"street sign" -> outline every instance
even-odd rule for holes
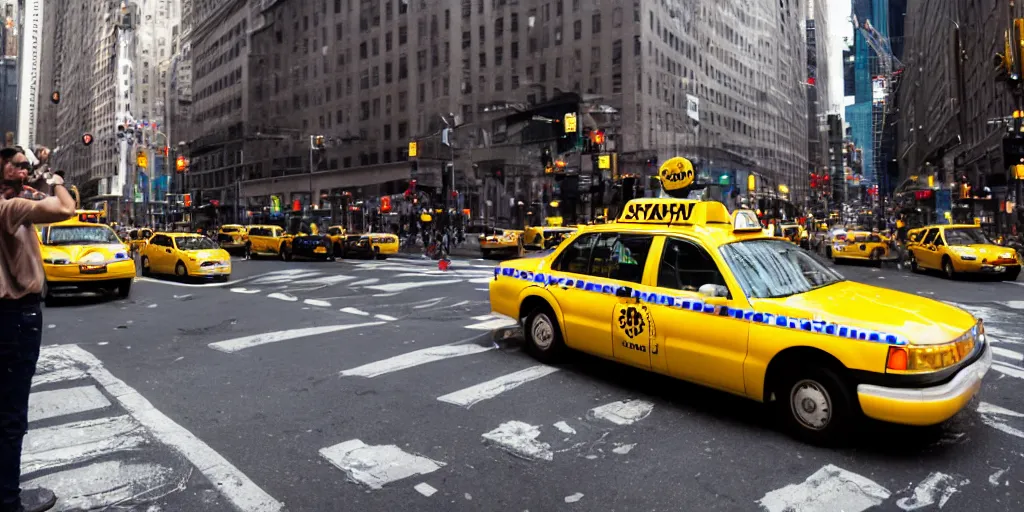
[[[411,157],[416,157],[418,148],[417,147],[417,142],[413,141],[412,141],[408,143],[408,156]]]
[[[602,170],[611,169],[611,155],[607,154],[598,155],[598,168]]]
[[[572,133],[576,133],[578,130],[577,121],[577,117],[576,113],[566,113],[564,116],[564,130],[566,134]]]
[[[137,152],[136,162],[138,167],[144,169],[148,169],[148,158],[144,151],[141,150]]]

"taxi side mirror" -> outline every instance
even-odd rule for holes
[[[619,286],[616,291],[616,296],[620,298],[631,298],[633,293],[633,288],[626,286]]]
[[[728,288],[726,286],[715,284],[705,284],[698,289],[698,293],[705,297],[705,302],[717,305],[725,304],[724,303],[729,294]],[[708,300],[709,299],[721,299],[720,301]]]

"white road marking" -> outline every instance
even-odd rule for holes
[[[276,299],[290,302],[294,302],[298,300],[298,298],[294,296],[278,292],[274,292],[267,295],[267,299],[268,298]]]
[[[1024,368],[1015,366],[999,361],[994,361],[992,365],[991,369],[1012,377],[1020,379],[1024,379]]]
[[[363,316],[369,316],[369,313],[352,307],[347,307],[340,309],[340,312],[356,315]]]
[[[100,509],[131,501],[133,497],[146,491],[172,485],[175,477],[171,469],[157,464],[126,464],[119,461],[105,461],[48,475],[34,479],[24,485],[25,488],[45,487],[55,490],[60,498],[56,510],[60,511]],[[261,510],[279,510],[265,508]]]
[[[607,420],[617,425],[629,425],[646,418],[652,412],[654,407],[653,403],[647,401],[636,399],[630,399],[610,403],[591,409],[588,414],[594,418]]]
[[[305,299],[304,304],[317,307],[332,307],[331,303],[323,300],[315,299]]]
[[[482,401],[494,398],[502,393],[516,388],[528,382],[539,379],[558,371],[555,367],[544,365],[538,365],[502,376],[489,381],[450,393],[437,398],[440,401],[468,408]]]
[[[376,283],[380,281],[378,278],[370,278],[350,283],[349,286],[352,287],[363,286]]]
[[[75,380],[87,378],[87,374],[83,370],[75,368],[64,368],[59,370],[38,374],[33,377],[31,387],[52,383]]]
[[[581,500],[585,495],[579,492],[577,492],[564,498],[564,502],[568,504],[575,503]]]
[[[30,393],[28,416],[29,421],[33,422],[67,415],[105,408],[111,406],[111,402],[93,385],[47,391]]]
[[[438,280],[423,282],[414,282],[394,283],[366,286],[366,288],[376,290],[383,292],[400,292],[412,289],[433,286],[452,284],[463,282],[461,279],[446,279],[444,280]]]
[[[437,489],[428,484],[424,482],[417,484],[414,488],[415,490],[424,496],[429,497],[436,493]]]
[[[466,329],[488,331],[501,328],[510,327],[518,325],[517,321],[513,319],[502,317],[488,317],[492,319],[465,326]]]
[[[482,435],[485,440],[492,442],[513,455],[528,460],[541,460],[550,461],[554,459],[550,444],[537,441],[541,431],[538,426],[534,426],[520,421],[509,421],[502,424],[495,429]]]
[[[493,319],[498,318],[492,315],[479,315],[481,316],[476,316],[472,317],[473,320],[482,321],[490,320]]]
[[[564,421],[558,421],[553,426],[560,431],[567,434],[572,435],[577,433],[575,429],[570,426]]]
[[[982,401],[978,406],[977,410],[983,423],[1002,432],[1019,438],[1024,439],[1024,432],[1016,428],[1006,424],[1004,417],[1024,418],[1024,414]]]
[[[220,493],[237,508],[249,512],[277,512],[283,508],[283,504],[275,500],[229,462],[187,430],[156,409],[141,395],[105,369],[101,362],[90,353],[74,345],[63,345],[48,349],[63,352],[68,357],[88,367],[88,373],[137,421],[156,439],[180,453],[207,478]],[[70,477],[69,481],[93,482],[101,479],[87,468],[76,479]],[[29,488],[39,486],[58,487],[37,482],[30,482]],[[119,474],[116,480],[122,486],[125,480]],[[55,477],[68,474],[64,472],[50,476]]]
[[[445,299],[445,296],[440,298],[436,298],[425,301],[421,305],[414,306],[414,309],[424,309],[432,307]]]
[[[988,482],[993,486],[999,486],[1001,477],[1007,472],[1009,468],[1004,468],[998,470],[988,477]],[[1008,480],[1007,483],[1008,486]]]
[[[879,505],[891,496],[890,491],[873,481],[858,474],[847,471],[829,463],[817,471],[800,484],[793,484],[767,493],[758,503],[769,512],[830,512],[834,511],[853,512],[860,512]]]
[[[390,297],[395,296],[400,294],[396,292],[392,293],[384,293],[374,294],[371,296],[376,297]]]
[[[965,485],[970,482],[939,472],[932,472],[921,482],[915,488],[911,497],[900,498],[897,502],[898,507],[905,511],[912,511],[932,506],[937,503],[939,508],[943,507],[957,490],[957,485]]]
[[[311,272],[304,269],[287,269],[285,270],[275,271],[261,276],[257,276],[253,282],[255,284],[270,284],[286,282],[290,282],[302,279],[308,279],[317,276],[322,275],[322,272],[316,271]]]
[[[636,445],[636,443],[629,444],[621,443],[615,443],[616,447],[612,449],[613,453],[624,455],[628,454]]]
[[[412,476],[428,474],[441,468],[446,464],[422,456],[408,453],[393,445],[367,445],[360,440],[354,439],[319,450],[320,454],[335,466],[345,472],[349,478],[372,489],[380,489],[386,484]]]
[[[242,287],[232,288],[229,290],[234,293],[247,294],[255,294],[261,291],[258,289],[250,289]]]
[[[1009,300],[1003,302],[1006,306],[1015,309],[1020,310],[1024,310],[1024,301],[1014,300]]]
[[[32,429],[25,435],[21,468],[23,474],[29,473],[64,465],[78,464],[111,452],[136,448],[146,442],[141,426],[128,415],[78,422],[40,429]]]
[[[397,321],[397,319],[398,318],[387,315],[381,314],[377,314],[373,316],[379,320],[388,321]]]
[[[385,322],[370,322],[366,323],[334,325],[295,329],[264,333],[236,338],[208,344],[210,348],[228,353],[232,353],[262,345],[311,336],[315,336],[330,333],[346,330],[383,325]]]
[[[335,285],[345,281],[355,279],[355,276],[335,275],[330,275],[332,276],[318,277],[319,278],[306,279],[295,281],[291,284],[315,284],[327,286]]]
[[[993,346],[991,348],[994,355],[1002,357],[1013,360],[1019,362],[1024,361],[1024,354],[1014,351]]]
[[[489,292],[489,288],[477,288],[474,290],[479,291]]]
[[[134,279],[137,281],[142,281],[180,287],[195,288],[204,288],[221,287],[238,284],[241,280],[230,282],[195,283],[187,283],[139,276]]]
[[[484,277],[482,278],[474,278],[469,280],[470,283],[477,284],[486,284],[493,280],[493,278],[491,277]]]
[[[493,346],[483,346],[471,344],[463,345],[445,345],[423,349],[403,354],[386,359],[366,364],[352,369],[340,372],[340,376],[357,376],[371,378],[446,359],[480,353],[493,350]]]

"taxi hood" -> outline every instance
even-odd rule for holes
[[[957,253],[962,254],[974,255],[981,259],[995,260],[1000,259],[1015,259],[1015,249],[992,244],[973,244],[971,245],[953,245],[949,246],[950,250]]]
[[[42,246],[41,252],[45,258],[66,259],[73,264],[85,260],[94,260],[101,262],[117,259],[127,259],[127,250],[123,244],[99,244],[97,245],[80,245]]]
[[[775,314],[800,316],[902,336],[915,344],[939,344],[954,340],[976,324],[976,319],[969,313],[957,307],[941,302],[911,294],[849,281],[843,281],[832,285],[784,298],[752,299],[752,304],[757,311]]]

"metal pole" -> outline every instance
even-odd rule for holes
[[[310,158],[309,187],[309,193],[310,197],[309,201],[309,207],[310,211],[312,210],[313,198],[313,176],[314,164],[313,162],[314,136],[310,134],[310,153],[309,151]]]

